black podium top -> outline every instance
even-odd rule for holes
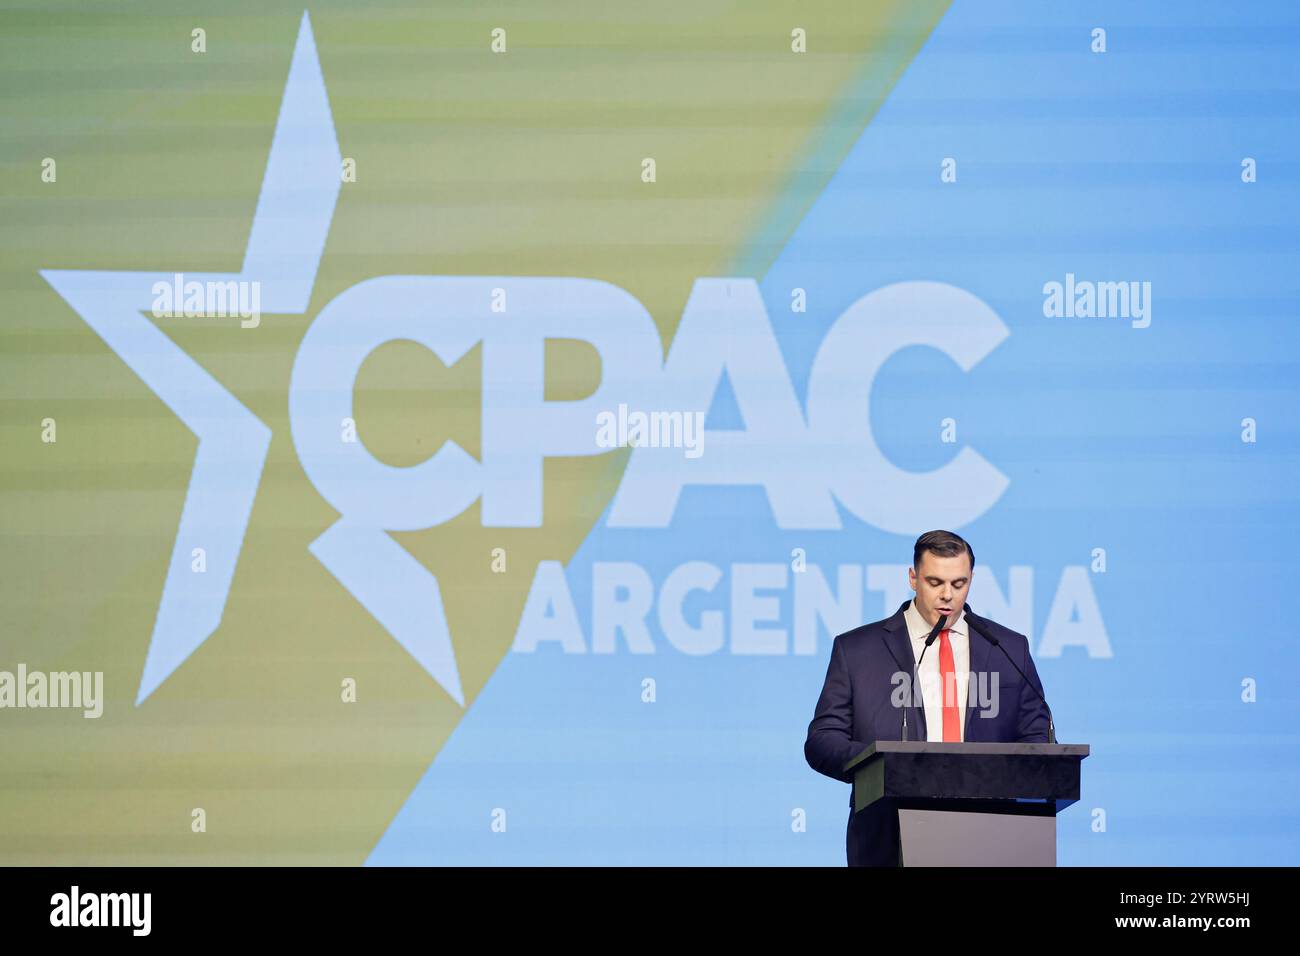
[[[858,811],[885,797],[903,806],[946,809],[991,810],[1029,815],[1052,815],[1079,800],[1080,762],[1090,754],[1089,745],[1033,743],[971,743],[879,740],[846,763],[845,770],[854,774],[853,803]]]

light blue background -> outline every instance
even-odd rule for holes
[[[1082,800],[1058,819],[1061,864],[1300,864],[1300,714],[1294,644],[1300,568],[1297,448],[1298,262],[1300,9],[1291,4],[1047,4],[956,1],[760,284],[800,400],[812,357],[831,323],[860,296],[891,282],[920,279],[949,282],[985,300],[1011,329],[1011,337],[966,375],[935,350],[914,348],[894,356],[874,382],[871,424],[884,453],[902,468],[927,472],[970,444],[1012,479],[1002,499],[977,521],[960,529],[1005,592],[1010,565],[1034,567],[1034,648],[1063,566],[1088,564],[1093,547],[1106,548],[1108,572],[1091,578],[1115,656],[1094,660],[1077,648],[1038,663],[1063,742],[1090,743]],[[656,654],[564,655],[555,647],[507,656],[374,850],[371,864],[843,864],[848,787],[810,771],[801,752],[830,651],[823,631],[815,656],[685,656],[661,640],[651,615]],[[798,546],[833,580],[835,564],[908,564],[912,537],[881,533],[844,512],[840,532],[778,532],[761,489],[688,489],[667,531],[611,530],[600,521],[567,570],[587,635],[592,561],[638,561],[657,582],[682,561],[785,562]],[[1152,325],[1139,331],[1123,320],[1044,318],[1042,286],[1073,271],[1080,279],[1151,281]],[[936,442],[937,422],[958,410],[959,446]],[[720,591],[688,602],[687,617],[727,601]],[[789,289],[808,290],[808,314],[790,313]],[[958,159],[958,183],[939,183],[941,158]],[[1106,27],[1109,52],[1090,53],[1090,30]],[[868,591],[865,621],[893,612]],[[1258,183],[1241,183],[1240,161],[1257,159]],[[489,829],[491,808],[508,810],[507,833]],[[1258,443],[1242,443],[1240,421],[1258,420]],[[641,703],[642,678],[657,680],[657,703]],[[1258,702],[1242,703],[1241,680],[1258,680]],[[807,810],[807,833],[791,832],[791,809]],[[1092,808],[1105,809],[1106,832],[1092,831]],[[726,424],[722,401],[709,425]]]

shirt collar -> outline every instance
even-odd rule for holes
[[[915,599],[908,604],[904,614],[905,620],[910,638],[914,641],[923,641],[928,635],[931,629],[915,606]],[[958,634],[968,638],[964,609],[959,611],[956,620],[948,622],[948,628],[952,634]]]

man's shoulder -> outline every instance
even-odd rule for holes
[[[855,645],[866,641],[877,640],[891,631],[888,626],[895,616],[881,620],[861,625],[836,636],[835,641],[845,646]]]
[[[995,638],[1009,650],[1027,650],[1029,643],[1027,636],[990,619],[982,619],[981,623],[985,630],[989,631]]]

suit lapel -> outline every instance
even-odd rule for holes
[[[969,740],[970,729],[979,694],[978,674],[989,674],[989,656],[993,649],[988,641],[974,632],[967,623],[966,627],[969,645],[970,679],[968,686],[963,735],[963,741]],[[991,677],[986,676],[986,684],[993,693],[998,692],[991,686]]]
[[[910,673],[915,678],[917,674],[917,665],[906,623],[904,613],[911,601],[904,602],[895,614],[885,621],[884,626],[886,632],[885,639],[891,650],[895,660],[911,668]],[[909,716],[909,726],[913,729],[912,740],[926,741],[928,735],[923,706],[908,706]]]

